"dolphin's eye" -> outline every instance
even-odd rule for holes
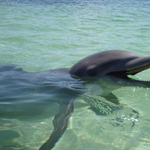
[[[87,72],[87,76],[89,76],[93,77],[97,75],[98,74],[96,70],[97,69],[91,68],[93,69],[89,69]]]

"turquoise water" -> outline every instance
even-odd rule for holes
[[[44,70],[60,68],[68,68],[84,57],[97,52],[110,49],[122,49],[131,51],[143,56],[150,56],[150,20],[150,0],[103,0],[95,1],[86,0],[71,1],[67,0],[61,1],[55,1],[25,0],[24,2],[15,0],[0,0],[0,64],[18,64],[25,70],[31,72],[44,71]],[[77,98],[74,103],[75,109],[70,121],[68,128],[63,136],[55,146],[54,150],[81,150],[85,149],[90,150],[102,150],[106,149],[113,150],[119,150],[123,149],[128,150],[146,150],[150,149],[150,118],[148,114],[150,113],[150,98],[149,89],[134,87],[123,87],[112,92],[120,99],[120,104],[125,107],[124,111],[128,111],[129,107],[139,112],[139,118],[135,120],[135,126],[131,127],[134,118],[127,117],[120,125],[115,125],[111,122],[117,116],[111,115],[105,116],[97,115],[91,110],[82,97]],[[35,150],[39,148],[49,136],[53,129],[52,121],[53,117],[48,114],[49,110],[45,110],[38,119],[34,118],[29,120],[21,120],[14,118],[1,118],[0,123],[0,143],[3,147],[2,150],[10,150],[14,149],[29,150]],[[150,80],[150,70],[145,71],[136,75],[137,79]]]

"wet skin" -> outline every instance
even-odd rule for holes
[[[15,66],[5,65],[0,65],[0,115],[3,119],[3,117],[12,118],[16,117],[17,111],[19,111],[18,118],[26,117],[26,113],[33,115],[38,115],[47,107],[43,104],[48,102],[52,106],[56,103],[60,105],[58,112],[55,116],[53,121],[54,129],[50,137],[39,149],[42,150],[47,150],[52,149],[63,134],[67,128],[69,119],[72,114],[74,109],[73,102],[77,96],[87,93],[89,87],[93,87],[96,83],[100,85],[103,78],[110,78],[113,82],[118,83],[118,81],[122,81],[122,84],[111,85],[110,91],[103,93],[97,93],[113,103],[117,104],[119,103],[117,97],[111,93],[111,91],[123,86],[127,86],[127,83],[130,83],[130,86],[135,86],[150,87],[150,81],[141,81],[132,79],[127,76],[129,75],[133,75],[149,68],[150,68],[150,57],[144,57],[140,56],[128,51],[118,50],[108,50],[91,55],[81,60],[69,69],[65,68],[32,73],[31,72],[27,72]],[[85,99],[93,108],[93,99],[87,96],[86,95]],[[33,111],[30,109],[36,104],[35,110]],[[94,88],[91,92],[92,93],[96,92]],[[112,99],[117,99],[113,102]]]

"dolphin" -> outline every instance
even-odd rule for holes
[[[128,77],[128,75],[134,75],[146,69],[150,68],[150,56],[146,57],[140,56],[129,51],[121,50],[107,50],[89,56],[84,58],[78,62],[70,68],[64,68],[44,71],[42,72],[27,72],[20,68],[14,65],[1,65],[0,68],[0,116],[5,118],[16,117],[17,111],[19,111],[18,117],[23,118],[26,113],[35,115],[35,112],[38,112],[37,117],[41,112],[46,106],[42,104],[49,102],[49,104],[53,106],[54,102],[60,105],[58,112],[55,116],[53,122],[54,129],[48,140],[38,149],[41,150],[48,150],[52,149],[63,134],[67,128],[70,116],[71,116],[74,110],[73,102],[77,96],[87,93],[91,90],[95,83],[102,84],[101,79],[109,77],[115,82],[120,85],[118,87],[129,85],[126,83],[132,83],[131,86],[150,87],[150,81],[137,80],[132,78]],[[85,98],[85,101],[89,103],[92,107],[96,107],[99,102],[97,99],[95,104],[93,97],[87,97],[88,93]],[[106,94],[102,93],[102,96],[108,100],[117,99],[117,97],[111,93],[111,91]],[[114,91],[117,87],[111,86]],[[34,107],[34,112],[32,112],[32,107]],[[94,88],[92,92],[96,92]],[[112,108],[117,109],[116,106]],[[105,103],[101,104],[105,106]],[[36,107],[33,106],[36,104]],[[99,92],[96,93],[99,94]]]

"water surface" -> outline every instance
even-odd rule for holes
[[[123,1],[115,0],[101,0],[97,1],[83,0],[74,1],[65,0],[61,1],[47,0],[26,0],[22,2],[21,0],[0,0],[0,64],[16,64],[21,66],[25,71],[34,72],[60,68],[68,68],[84,57],[97,52],[110,49],[122,49],[132,51],[140,55],[145,56],[150,55],[150,41],[149,43],[150,35],[150,0],[127,0]],[[90,106],[80,96],[74,101],[75,109],[70,121],[69,127],[54,149],[59,150],[68,149],[81,150],[85,149],[90,150],[105,150],[103,149],[118,150],[125,149],[135,150],[150,149],[150,118],[148,114],[150,113],[150,98],[149,89],[137,87],[122,87],[112,92],[118,97],[121,106],[124,106],[123,112],[118,115],[126,114],[123,122],[118,125],[114,124],[115,115],[97,115],[89,108]],[[23,150],[35,150],[39,148],[49,136],[53,128],[52,121],[54,116],[48,114],[49,110],[48,106],[38,118],[34,117],[31,119],[19,119],[1,116],[0,123],[0,145],[4,146],[2,150],[20,149]],[[129,107],[139,112],[139,118],[137,119],[134,127],[131,126],[134,118],[128,117],[128,113]],[[150,80],[150,70],[148,70],[136,75],[136,79]],[[30,114],[25,118],[29,118]]]

